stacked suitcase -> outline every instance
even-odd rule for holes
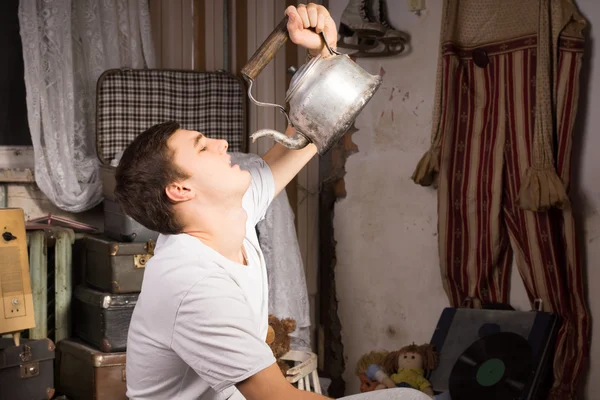
[[[37,400],[52,399],[55,393],[54,371],[55,353],[55,346],[53,341],[47,338],[34,340],[26,339],[21,339],[19,346],[15,346],[12,338],[0,338],[0,399],[31,400]]]
[[[85,267],[82,281],[74,290],[72,312],[74,337],[58,342],[56,352],[56,392],[72,400],[126,400],[126,360],[127,334],[131,317],[141,289],[145,265],[153,254],[158,234],[145,228],[123,213],[113,196],[115,160],[136,135],[155,124],[169,120],[179,121],[183,129],[196,130],[212,138],[227,139],[231,152],[246,152],[246,94],[242,80],[228,73],[160,70],[115,69],[107,71],[100,77],[97,87],[97,147],[103,184],[105,229],[102,234],[85,237]]]

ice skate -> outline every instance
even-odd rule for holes
[[[350,0],[341,17],[340,26],[338,30],[340,37],[338,41],[338,47],[364,51],[375,48],[379,45],[378,38],[384,37],[387,29],[381,24],[375,21],[369,14],[370,7],[367,0]]]
[[[358,52],[351,54],[357,58],[372,57],[384,57],[396,55],[404,52],[410,39],[408,34],[393,28],[390,24],[387,18],[387,10],[384,0],[373,0],[371,3],[371,9],[369,14],[373,16],[375,22],[376,22],[387,28],[383,36],[377,38],[377,41],[384,46],[361,47]]]

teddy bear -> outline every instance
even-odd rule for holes
[[[296,321],[291,318],[280,319],[270,313],[268,320],[268,324],[269,324],[266,342],[271,349],[279,367],[284,376],[285,376],[290,367],[281,357],[291,350],[291,339],[289,334],[295,331],[296,327]]]
[[[368,366],[365,374],[367,378],[374,382],[379,382],[375,388],[375,390],[398,387],[411,387],[427,394],[433,398],[434,393],[430,383],[425,377],[425,372],[433,369],[437,366],[438,356],[434,349],[433,345],[428,344],[418,345],[413,343],[398,350],[387,354],[382,364],[377,363],[373,363]]]

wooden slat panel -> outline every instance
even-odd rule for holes
[[[246,17],[247,25],[247,58],[249,58],[256,50],[258,48],[256,31],[257,29],[257,7],[260,0],[247,0],[247,19]],[[257,130],[257,106],[249,100],[248,107],[249,134],[251,134]],[[256,142],[249,141],[249,151],[252,153],[258,153],[258,143]],[[254,98],[260,98],[260,88],[255,85],[252,90]]]
[[[0,146],[0,168],[34,168],[34,151],[32,146]]]
[[[215,0],[210,0],[205,2],[204,17],[204,43],[206,54],[205,71],[215,71],[215,46],[216,44],[214,39],[215,27]]]
[[[226,0],[211,0],[214,5],[213,10],[213,31],[212,35],[206,38],[209,41],[214,41],[213,52],[213,70],[224,69],[224,51],[223,44],[224,46],[223,17],[223,2]]]
[[[274,95],[275,103],[285,107],[285,102],[286,92],[288,85],[288,81],[286,72],[287,68],[287,43],[276,55],[272,63],[274,67],[274,76],[275,90]],[[279,0],[274,1],[273,26],[276,26],[284,16],[286,5],[285,1]],[[284,114],[277,110],[274,110],[275,123],[274,127],[283,133],[287,125],[287,121]]]
[[[194,65],[193,63],[194,47],[194,33],[193,0],[182,0],[181,15],[182,49],[182,68],[188,70],[192,70]]]
[[[182,0],[172,0],[166,1],[162,0],[162,5],[162,62],[162,68],[170,69],[168,68],[178,69],[182,68],[183,63],[182,56],[182,33],[181,26],[182,4]]]
[[[256,48],[265,40],[275,27],[274,18],[274,0],[257,0],[258,6],[256,18],[257,26],[256,33]],[[274,103],[275,99],[275,83],[273,78],[275,74],[274,62],[272,60],[263,70],[256,80],[257,92],[259,101],[269,103]],[[262,129],[266,128],[275,129],[275,109],[272,107],[258,107],[257,114],[257,129]],[[261,155],[265,154],[273,145],[273,141],[268,138],[262,138],[257,141],[257,152]]]
[[[0,183],[31,183],[35,182],[34,170],[30,168],[0,168]]]
[[[47,287],[47,280],[48,276],[47,269],[47,259],[46,238],[44,230],[26,232],[29,238],[29,254],[30,272],[34,309],[35,327],[29,330],[29,339],[40,339],[48,337],[47,322],[48,300]]]
[[[55,342],[71,337],[71,314],[71,303],[73,287],[72,282],[72,246],[74,242],[74,235],[72,230],[68,229],[58,229],[56,233],[55,256]]]
[[[249,32],[248,27],[248,4],[247,0],[233,0],[234,4],[233,11],[235,24],[232,25],[234,39],[232,46],[233,51],[232,54],[232,59],[233,71],[239,75],[239,73],[246,63],[248,59],[248,36]]]
[[[193,22],[194,26],[193,30],[194,38],[194,52],[193,69],[197,71],[202,71],[206,70],[206,43],[205,18],[205,0],[193,0]]]
[[[152,36],[154,46],[156,62],[156,67],[161,69],[162,63],[162,0],[150,0],[149,5],[151,22]]]
[[[318,290],[318,282],[317,278],[318,266],[318,254],[319,232],[318,216],[319,200],[318,194],[319,186],[319,164],[318,155],[310,161],[305,169],[307,170],[306,178],[307,190],[305,201],[306,205],[306,254],[306,268],[308,291],[310,295],[315,295]]]
[[[296,175],[286,187],[286,189],[290,204],[293,210],[295,217],[295,226],[298,227],[298,178]],[[287,70],[290,66],[299,67],[298,58],[298,46],[289,40],[288,40],[285,46],[285,69]],[[293,0],[285,0],[285,7],[284,9],[291,5],[295,5],[298,3]],[[289,85],[292,77],[286,72],[286,90]]]
[[[311,267],[308,261],[307,255],[309,243],[308,234],[308,202],[306,201],[307,189],[309,184],[308,167],[306,166],[297,174],[296,215],[297,215],[296,222],[299,244],[306,273]],[[294,48],[290,50],[290,53],[295,53],[295,66],[298,68],[305,63],[306,57],[306,50],[299,46],[293,44]],[[302,3],[306,3],[306,1],[299,1]]]

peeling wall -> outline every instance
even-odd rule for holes
[[[413,50],[409,55],[390,58],[359,59],[359,63],[372,73],[384,73],[384,84],[356,121],[357,132],[352,137],[359,150],[346,161],[345,187],[347,195],[336,204],[334,215],[334,233],[337,244],[335,274],[339,315],[346,367],[344,374],[347,394],[358,393],[359,382],[354,373],[356,362],[363,353],[378,349],[396,349],[412,342],[423,343],[429,341],[442,309],[449,305],[440,278],[437,242],[437,199],[434,189],[417,186],[410,178],[420,158],[429,146],[442,1],[430,0],[425,3],[428,9],[419,16],[408,12],[408,0],[389,3],[390,23],[411,34]],[[600,295],[592,282],[600,282],[600,272],[594,267],[600,256],[600,248],[593,245],[600,235],[600,188],[596,183],[600,173],[600,159],[594,154],[600,146],[600,138],[592,127],[600,125],[600,116],[585,112],[600,108],[600,68],[595,58],[600,54],[600,44],[595,40],[590,66],[589,85],[582,85],[580,129],[574,153],[574,185],[572,197],[581,218],[577,221],[585,242],[581,249],[587,268],[592,316],[600,310]],[[524,288],[515,266],[513,270],[511,303],[516,309],[526,310],[530,308]],[[577,0],[579,7],[589,20],[600,21],[600,6],[592,0]],[[347,0],[330,0],[330,9],[335,20],[339,21]],[[585,378],[587,398],[600,391],[600,381]],[[600,359],[591,355],[589,376],[600,375]],[[600,352],[600,345],[592,340],[592,355]],[[600,324],[594,319],[594,328]]]

